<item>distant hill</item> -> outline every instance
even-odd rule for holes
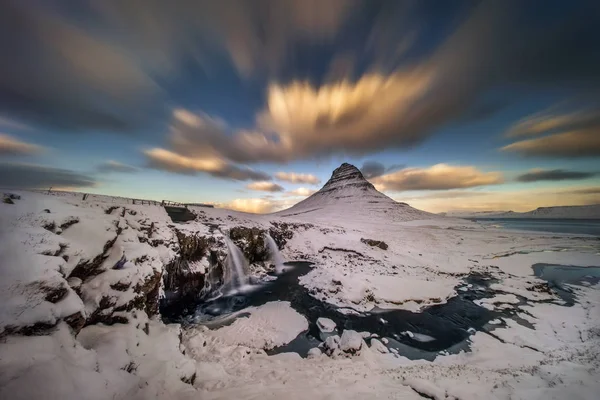
[[[463,218],[536,218],[559,219],[600,219],[600,204],[595,205],[573,206],[540,207],[534,210],[526,212],[502,211],[465,212],[460,211],[456,212],[443,213],[442,215]]]

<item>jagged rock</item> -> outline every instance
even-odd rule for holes
[[[328,333],[332,332],[334,331],[336,327],[336,323],[330,319],[321,317],[317,319],[317,325],[321,332]]]
[[[388,249],[388,245],[383,241],[379,241],[370,239],[361,238],[361,242],[373,247],[377,247],[383,250],[387,250]]]
[[[79,312],[78,312],[64,318],[64,321],[70,326],[73,331],[74,334],[77,335],[81,329],[85,326],[86,320],[83,314]]]

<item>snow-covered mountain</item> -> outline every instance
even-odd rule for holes
[[[540,207],[531,211],[522,213],[511,211],[503,212],[499,211],[495,212],[491,211],[481,212],[453,212],[445,213],[445,215],[450,216],[464,218],[536,218],[559,219],[600,219],[600,204],[595,205],[573,206]]]
[[[439,218],[439,216],[416,209],[405,203],[400,203],[377,191],[373,185],[365,179],[359,169],[349,163],[344,163],[334,170],[330,179],[319,191],[288,209],[279,212],[275,214],[282,217],[293,216],[299,216],[303,219],[318,220],[333,220],[341,218],[359,219],[363,220],[384,219],[390,221],[409,221],[413,220]]]

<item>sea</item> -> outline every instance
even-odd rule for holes
[[[587,220],[577,219],[554,219],[532,218],[476,218],[471,220],[485,224],[507,229],[518,230],[575,234],[580,234],[600,236],[600,219]]]

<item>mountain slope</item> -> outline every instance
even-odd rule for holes
[[[390,221],[408,221],[422,219],[440,218],[440,217],[414,208],[405,203],[397,202],[376,190],[374,186],[366,180],[360,171],[354,166],[344,162],[340,167],[334,170],[331,177],[325,185],[317,192],[288,209],[279,212],[274,214],[282,217],[291,216],[300,216],[304,218],[321,220],[338,218],[365,219],[384,219]]]

